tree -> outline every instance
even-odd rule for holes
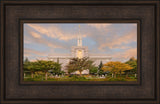
[[[130,65],[123,63],[122,63],[118,61],[114,62],[113,61],[109,62],[103,65],[105,66],[102,68],[104,71],[111,71],[109,72],[113,73],[114,78],[116,78],[116,74],[120,74],[121,75],[124,71],[129,70],[133,69],[132,68]]]
[[[113,74],[114,78],[116,78],[117,70],[116,64],[119,62],[111,62],[113,61],[109,62],[103,65],[105,66],[102,68],[104,71],[109,71]]]
[[[102,61],[101,61],[98,67],[98,70],[101,70],[103,66],[103,65]]]
[[[126,71],[127,75],[128,73],[129,72],[133,74],[137,74],[137,59],[136,59],[133,57],[132,57],[126,62],[124,62],[132,67],[132,69],[128,71]]]
[[[26,57],[23,63],[23,69],[24,71],[28,71],[28,67],[29,63],[28,57],[27,59]]]
[[[34,78],[34,74],[35,72],[40,70],[40,68],[37,62],[33,62],[25,61],[23,66],[24,70],[30,71],[31,73],[31,78]]]
[[[23,70],[25,71],[29,71],[28,68],[28,67],[30,63],[30,62],[27,57],[26,57],[23,63]]]
[[[61,75],[61,74],[65,72],[61,71],[61,64],[58,63],[60,62],[55,62],[53,65],[53,73],[56,75]]]
[[[102,71],[103,65],[102,61],[101,61],[98,67],[98,72],[97,72],[99,76],[100,74],[100,76],[104,74],[104,73],[103,69]]]
[[[135,61],[138,60],[133,57],[132,57],[128,60],[131,61]]]
[[[24,61],[24,63],[26,63],[30,62],[28,58],[26,57]]]
[[[103,70],[99,70],[98,73],[99,77],[100,76],[104,75],[104,71]]]
[[[45,74],[45,80],[49,79],[48,78],[48,70],[50,70],[54,68],[54,66],[55,62],[51,61],[41,60],[37,60],[37,62],[40,70],[41,69]]]
[[[92,75],[96,75],[98,71],[98,67],[92,66],[91,68],[90,66],[89,73]]]
[[[93,63],[94,62],[88,59],[90,58],[86,57],[82,57],[84,58],[72,58],[67,66],[66,66],[68,70],[68,73],[75,72],[75,71],[79,71],[80,73],[80,77],[81,75],[81,73],[83,70],[90,69]]]

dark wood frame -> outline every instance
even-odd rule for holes
[[[22,104],[29,103],[27,104],[38,103],[44,103],[42,104],[49,103],[55,103],[53,104],[62,103],[74,103],[78,104],[83,103],[87,104],[90,103],[95,104],[100,103],[111,104],[159,104],[160,102],[160,95],[159,97],[160,92],[160,88],[159,83],[160,79],[159,74],[160,74],[159,69],[159,57],[160,59],[159,52],[159,23],[160,25],[159,16],[159,12],[160,14],[159,7],[159,1],[157,0],[151,1],[153,0],[147,0],[131,1],[133,0],[127,1],[111,1],[107,0],[103,1],[85,1],[79,0],[75,1],[71,0],[72,1],[40,1],[42,2],[36,1],[1,1],[1,73],[1,102],[2,104],[7,103],[16,104],[20,103]],[[4,56],[5,52],[4,48],[5,48],[4,42],[5,24],[5,15],[4,8],[7,4],[18,5],[16,4],[21,5],[25,4],[30,5],[38,4],[43,5],[43,4],[47,5],[49,3],[57,5],[89,5],[91,4],[96,6],[97,5],[105,5],[103,4],[112,5],[146,5],[146,6],[150,5],[154,5],[156,11],[155,12],[155,29],[156,41],[155,39],[156,47],[156,62],[155,79],[155,98],[153,99],[109,99],[108,100],[102,99],[84,99],[86,98],[80,99],[64,99],[44,100],[40,98],[38,99],[32,99],[28,100],[24,99],[11,99],[9,100],[5,99],[6,94],[5,91],[5,86],[6,84],[5,79],[5,75],[6,73],[4,67],[4,60],[5,60]],[[123,83],[119,83],[115,82],[117,83],[97,83],[97,89],[99,85],[104,86],[104,84],[116,86],[125,86],[123,85],[130,86],[135,86],[135,83],[127,83],[129,84]],[[74,84],[76,86],[83,86],[84,83],[79,83],[75,82],[77,83],[71,83]],[[24,84],[27,86],[31,84],[35,84],[35,83],[26,83],[21,82],[20,84]],[[43,83],[43,85],[47,85],[49,84],[53,85],[53,82],[52,84],[47,82],[48,83]],[[36,83],[37,86],[42,86],[42,83]],[[65,84],[66,86],[66,83],[55,83],[59,85],[61,84]],[[141,54],[139,53],[138,53],[140,58]],[[141,48],[139,43],[138,47]],[[138,85],[141,85],[141,83],[138,83]],[[22,62],[21,65],[20,67],[22,67]],[[88,84],[92,84],[94,83],[90,83]],[[20,61],[22,59],[21,57]],[[22,81],[21,78],[20,81]],[[141,82],[140,79],[139,82]],[[115,21],[117,20],[112,20]]]

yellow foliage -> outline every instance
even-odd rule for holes
[[[118,61],[113,62],[112,60],[111,62],[109,62],[105,64],[104,64],[102,69],[105,71],[109,71],[113,73],[122,73],[127,70],[131,70],[133,68],[129,65]]]

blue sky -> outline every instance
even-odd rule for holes
[[[90,54],[103,55],[107,55],[112,57],[112,61],[123,61],[123,62],[127,60],[131,57],[137,57],[137,24],[135,23],[25,23],[24,26],[24,57],[28,57],[30,61],[34,60],[33,61],[37,59],[45,59],[50,56],[70,54],[72,46],[76,46],[77,44],[77,39],[78,35],[81,35],[83,44],[83,46],[87,46]]]

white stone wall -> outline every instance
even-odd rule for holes
[[[106,58],[107,59],[102,59],[96,58],[98,59],[90,59],[93,60],[95,65],[98,66],[102,60],[103,65],[104,64],[110,61],[110,59]]]
[[[53,57],[55,58],[50,58],[52,61],[57,62],[57,59],[59,59],[59,63],[62,64],[62,70],[66,72],[67,72],[66,67],[66,66],[69,62],[71,58],[63,58],[62,56],[60,57],[55,57],[57,58]],[[97,56],[97,58],[91,58],[89,59],[93,60],[95,65],[98,66],[102,60],[103,65],[104,64],[110,61],[110,58],[101,58]],[[84,71],[86,72],[81,73],[83,74],[90,73],[88,72]],[[76,75],[78,73],[77,71]],[[105,57],[105,56],[104,55],[104,57]]]
[[[92,60],[93,60],[95,65],[98,66],[102,60],[103,65],[104,64],[110,61],[111,59],[111,57],[107,56],[103,55],[105,56],[100,55],[102,56],[90,55],[88,53],[88,47],[82,46],[73,46],[71,52],[71,54],[70,55],[58,56],[49,57],[49,59],[55,62],[57,62],[57,59],[59,59],[59,63],[63,64],[62,65],[62,71],[63,69],[66,73],[67,72],[66,69],[66,67],[65,67],[69,62],[70,59],[78,56],[76,56],[77,54],[77,50],[82,50],[83,54],[83,57],[88,57]],[[86,73],[90,73],[88,72],[83,72]]]

